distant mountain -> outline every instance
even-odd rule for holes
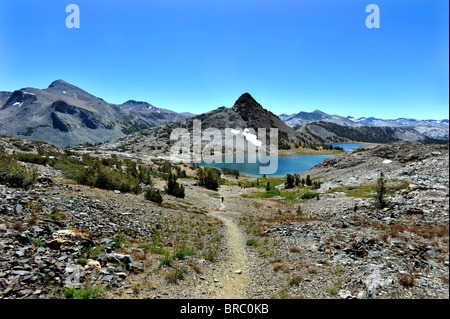
[[[389,143],[399,141],[405,141],[418,142],[428,144],[434,143],[439,144],[448,142],[443,140],[433,139],[428,137],[411,128],[393,127],[389,127],[359,126],[355,127],[338,125],[338,124],[330,122],[316,122],[300,126],[296,131],[307,133],[312,135],[326,143],[330,143],[355,142],[353,141],[372,143]]]
[[[277,116],[271,112],[265,109],[248,93],[243,93],[235,103],[231,110],[237,114],[245,121],[248,128],[252,128],[256,131],[260,128],[277,128],[279,136],[282,140],[281,142],[287,144],[285,143],[293,142],[300,137],[298,135],[292,128],[287,125]]]
[[[330,115],[318,110],[311,112],[300,112],[296,114],[288,115],[280,115],[280,119],[284,121],[289,127],[295,128],[301,125],[322,121],[330,122],[346,126],[355,126],[355,122],[352,121],[344,117],[337,115]]]
[[[0,91],[0,110],[3,107],[11,96],[12,94],[12,92],[10,92]]]
[[[350,116],[345,117],[337,115],[331,115],[317,110],[312,112],[300,112],[296,114],[288,115],[284,114],[280,115],[280,119],[284,121],[288,125],[293,128],[297,128],[298,126],[321,121],[334,123],[343,126],[356,127],[363,126],[386,127],[391,127],[412,128],[421,133],[431,138],[449,140],[449,120],[419,120],[403,118],[392,120],[385,120],[372,117],[365,117],[357,118]]]
[[[346,118],[359,125],[372,126],[383,127],[381,126],[398,127],[413,128],[417,131],[431,138],[449,140],[449,119],[439,120],[419,120],[407,118],[389,119],[385,120],[372,117],[363,117],[357,118],[349,116]]]
[[[299,143],[302,138],[296,131],[288,126],[282,121],[276,115],[262,107],[249,93],[244,93],[236,101],[232,108],[221,107],[215,110],[195,116],[186,120],[185,127],[192,127],[193,120],[200,120],[202,124],[202,128],[216,128],[223,130],[226,128],[245,130],[246,129],[252,129],[257,134],[259,128],[266,128],[268,133],[270,128],[278,128],[279,148],[290,148],[291,144]],[[309,144],[315,144],[315,141],[309,141]]]
[[[86,143],[95,143],[113,140],[134,132],[152,127],[160,123],[165,124],[170,121],[165,119],[163,115],[149,116],[138,111],[128,110],[109,103],[77,87],[62,80],[56,80],[46,89],[26,88],[14,91],[0,110],[0,134],[21,137],[48,142],[60,146],[71,146]]]
[[[142,112],[153,112],[159,110],[158,108],[146,102],[132,100],[128,100],[128,101],[122,104],[118,105],[120,108],[130,110]]]
[[[315,138],[308,134],[301,133],[296,131],[287,125],[277,116],[263,107],[248,93],[244,93],[238,98],[231,109],[223,106],[209,112],[201,114],[164,126],[152,128],[141,133],[128,136],[115,142],[107,143],[101,147],[104,149],[131,150],[137,152],[149,149],[148,145],[151,145],[151,150],[161,153],[168,152],[170,147],[174,142],[169,140],[170,135],[173,130],[177,128],[185,128],[192,131],[194,119],[201,121],[202,130],[209,128],[216,128],[221,130],[223,138],[225,136],[224,131],[227,128],[232,129],[247,137],[249,136],[246,130],[251,134],[252,130],[256,135],[259,128],[266,128],[268,134],[270,128],[278,128],[278,145],[279,149],[288,149],[292,147],[305,146],[317,146],[322,143]]]
[[[189,112],[182,112],[181,114],[187,117],[193,117],[197,115]]]
[[[129,114],[137,117],[147,122],[152,126],[164,125],[184,119],[186,117],[184,114],[175,112],[170,110],[159,108],[148,103],[139,101],[130,100],[118,106],[119,108],[123,110]]]

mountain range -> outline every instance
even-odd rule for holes
[[[314,122],[297,127],[297,132],[307,133],[324,143],[344,143],[355,142],[378,143],[389,143],[401,141],[419,142],[425,144],[445,144],[449,141],[440,139],[434,139],[422,134],[413,128],[399,127],[373,126],[345,126],[330,122],[323,121],[319,122]]]
[[[145,102],[139,102],[131,100],[119,105],[112,104],[62,80],[56,80],[47,89],[25,88],[11,92],[0,92],[0,133],[7,135],[45,141],[60,146],[72,146],[87,143],[94,144],[116,139],[131,133],[159,125],[163,125],[186,118],[184,115],[164,109],[157,108]]]
[[[227,107],[223,106],[206,113],[196,115],[168,125],[151,128],[102,145],[101,148],[105,150],[116,151],[129,151],[133,153],[141,153],[154,155],[164,153],[168,153],[171,147],[175,142],[170,140],[170,136],[173,130],[179,128],[184,128],[192,132],[194,119],[200,121],[202,130],[213,128],[220,130],[222,134],[222,143],[224,143],[226,138],[225,129],[229,128],[238,134],[244,135],[246,141],[255,144],[253,138],[257,137],[258,128],[266,128],[268,134],[270,128],[274,128],[278,129],[278,149],[288,149],[301,146],[308,147],[313,147],[323,143],[311,135],[296,131],[287,125],[277,116],[265,108],[260,104],[248,93],[243,93],[236,101],[232,107]],[[209,144],[210,140],[204,140],[201,145]],[[269,135],[265,140],[269,143]]]
[[[311,112],[301,112],[289,115],[281,114],[280,117],[285,123],[291,127],[296,128],[302,125],[318,122],[329,122],[344,126],[357,127],[369,126],[372,127],[387,127],[410,128],[414,129],[420,133],[431,138],[447,140],[449,139],[449,119],[437,120],[419,120],[407,118],[391,119],[382,119],[371,117],[363,117],[357,118],[350,116],[345,117],[337,115],[331,115],[318,110]]]
[[[153,148],[166,149],[170,144],[169,138],[171,130],[178,127],[192,128],[193,120],[200,120],[203,128],[217,128],[223,131],[226,127],[238,130],[245,136],[244,130],[252,130],[256,133],[259,128],[277,128],[279,138],[278,145],[279,149],[288,149],[294,147],[315,147],[331,142],[356,141],[382,143],[400,140],[417,141],[427,143],[440,142],[435,139],[448,140],[448,120],[434,121],[422,121],[410,119],[384,120],[373,118],[356,118],[331,115],[317,110],[313,112],[302,112],[290,115],[283,114],[278,117],[260,104],[248,93],[242,94],[231,108],[223,106],[206,113],[196,115],[188,112],[180,113],[160,108],[143,101],[129,100],[119,105],[110,103],[62,80],[52,82],[47,89],[25,88],[11,92],[0,92],[0,134],[48,142],[62,147],[86,144],[95,144],[119,140],[112,145],[129,145],[136,136],[151,137],[152,141],[147,139],[140,148],[151,145]]]

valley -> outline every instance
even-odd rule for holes
[[[162,159],[144,160],[125,154],[106,155],[99,149],[91,158],[103,158],[101,163],[126,169],[135,161],[139,170],[150,169],[151,181],[148,186],[140,181],[140,188],[157,190],[164,200],[159,204],[145,199],[145,191],[135,191],[124,186],[120,189],[100,189],[106,184],[86,185],[69,177],[71,171],[63,168],[77,158],[88,166],[91,160],[75,152],[71,153],[45,143],[2,137],[0,141],[4,151],[36,155],[16,157],[19,164],[28,168],[37,178],[26,188],[12,186],[12,179],[0,184],[0,246],[2,253],[0,263],[0,298],[118,298],[122,299],[213,298],[341,299],[356,298],[409,299],[448,298],[448,211],[448,145],[427,145],[411,142],[404,142],[375,146],[370,149],[342,154],[328,159],[300,175],[304,178],[309,174],[313,182],[320,181],[319,187],[301,185],[288,188],[284,178],[259,178],[224,175],[217,191],[198,186],[195,168],[188,164],[170,164]],[[178,182],[184,186],[185,196],[181,198],[166,194],[166,177],[170,172],[179,175]],[[386,189],[384,207],[377,206],[376,187],[380,172],[384,173]],[[67,279],[78,273],[79,283],[67,289]],[[272,190],[266,190],[269,181]]]
[[[59,79],[43,90],[29,88],[9,93],[3,91],[0,112],[0,156],[0,299],[338,299],[448,299],[449,235],[449,154],[448,141],[427,136],[411,128],[353,125],[324,121],[326,113],[300,114],[313,120],[294,129],[260,104],[248,93],[242,94],[231,108],[221,107],[200,115],[176,113],[145,102],[130,100],[120,105],[111,104]],[[203,129],[216,129],[220,139],[217,157],[223,155],[227,128],[246,142],[240,150],[247,157],[250,144],[262,144],[254,133],[260,128],[278,130],[277,173],[267,176],[259,173],[259,164],[222,164],[174,160],[172,132],[179,128],[189,137],[185,147],[194,150],[195,121],[199,121]],[[202,152],[211,141],[201,137],[195,145]]]

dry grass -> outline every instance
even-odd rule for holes
[[[30,217],[27,221],[28,224],[33,225],[38,225],[39,218],[37,214],[36,213],[32,213]]]
[[[370,226],[376,229],[381,229],[386,231],[382,238],[383,242],[386,238],[385,236],[387,235],[393,238],[398,238],[401,232],[409,232],[422,237],[426,239],[432,239],[438,237],[449,237],[449,225],[428,224],[424,225],[398,224],[399,223],[388,225],[382,223],[374,222]]]
[[[301,248],[297,247],[291,247],[290,250],[290,252],[295,253],[300,253],[302,251]]]
[[[275,272],[282,271],[286,273],[288,273],[293,267],[293,265],[291,264],[282,263],[278,263],[274,265],[273,269]]]
[[[132,257],[136,260],[146,260],[147,258],[147,254],[145,252],[135,251],[137,252],[133,252]]]
[[[415,281],[415,277],[412,275],[405,274],[401,274],[398,276],[399,284],[405,287],[410,287],[414,286]]]

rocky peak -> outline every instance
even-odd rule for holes
[[[74,88],[76,87],[69,83],[64,81],[64,80],[59,79],[51,83],[48,88],[57,88],[61,89],[69,87]]]
[[[118,106],[121,108],[133,110],[138,111],[157,110],[158,110],[158,108],[149,103],[144,101],[129,100],[124,103]]]
[[[246,113],[250,110],[253,109],[258,108],[262,109],[262,106],[248,93],[244,93],[237,100],[232,108],[232,110],[238,113]]]
[[[12,95],[13,94],[12,92],[0,91],[0,108],[3,107]]]
[[[83,96],[88,99],[94,99],[92,100],[100,99],[96,97],[78,87],[67,82],[63,80],[57,80],[53,82],[52,82],[48,88],[45,91],[55,94],[59,95],[63,95],[63,96],[76,94],[79,99],[82,95]]]

